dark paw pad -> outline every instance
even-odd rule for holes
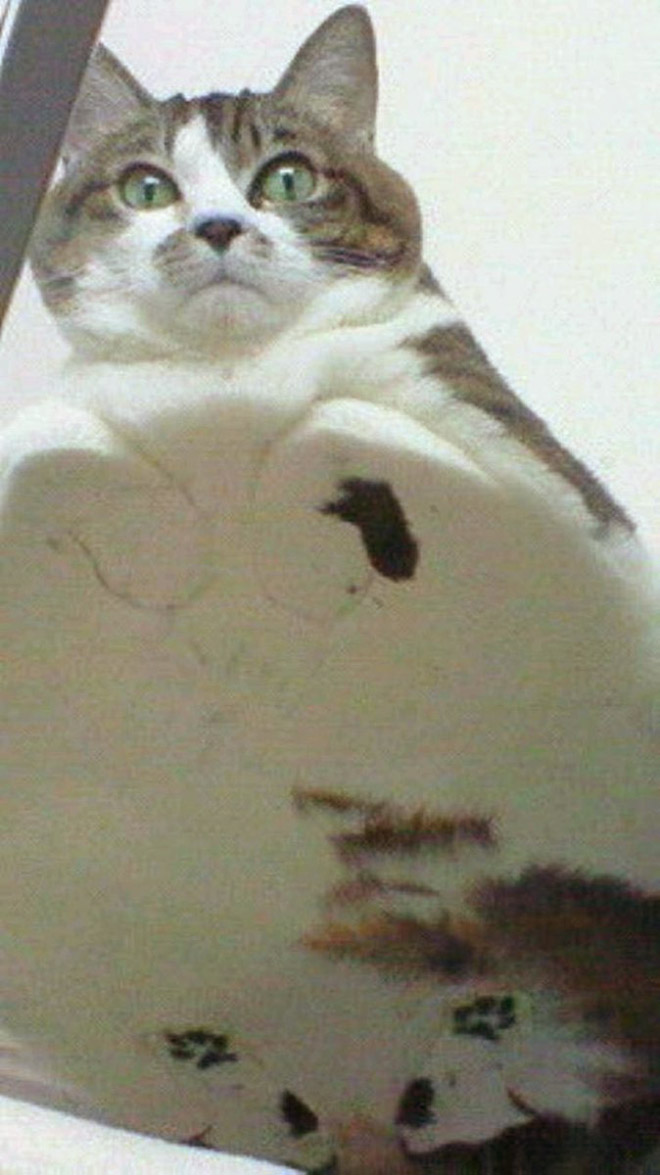
[[[165,1037],[169,1053],[175,1060],[189,1061],[202,1071],[218,1065],[238,1061],[238,1054],[229,1050],[229,1039],[227,1035],[217,1033],[201,1027],[178,1032],[166,1032]]]
[[[489,996],[479,997],[470,1003],[457,1007],[453,1014],[453,1030],[456,1035],[469,1035],[483,1038],[492,1042],[497,1042],[506,1030],[515,1026],[517,1019],[516,1014],[515,997],[511,995],[504,996]]]

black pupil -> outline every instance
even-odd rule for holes
[[[146,203],[150,204],[154,202],[159,185],[159,180],[153,176],[146,176],[143,182],[143,186],[144,196]]]
[[[295,174],[293,169],[287,169],[282,171],[282,181],[287,195],[293,195],[295,192]]]

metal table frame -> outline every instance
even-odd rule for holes
[[[83,73],[107,7],[109,0],[8,0],[0,10],[0,328],[4,318],[23,260],[40,202],[49,181]]]

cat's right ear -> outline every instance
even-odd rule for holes
[[[140,113],[153,107],[155,101],[136,80],[125,66],[103,45],[98,45],[94,51],[87,68],[70,118],[61,153],[66,168],[102,135],[119,127]]]

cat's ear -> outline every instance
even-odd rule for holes
[[[87,149],[99,136],[115,129],[145,110],[153,107],[154,100],[135,79],[126,67],[103,45],[98,45],[91,58],[82,82],[69,122],[62,149],[62,158],[66,166]]]
[[[302,46],[273,92],[274,97],[309,113],[341,133],[369,145],[373,144],[378,91],[375,39],[372,25],[367,11],[359,5],[351,5],[340,9],[327,19]]]

